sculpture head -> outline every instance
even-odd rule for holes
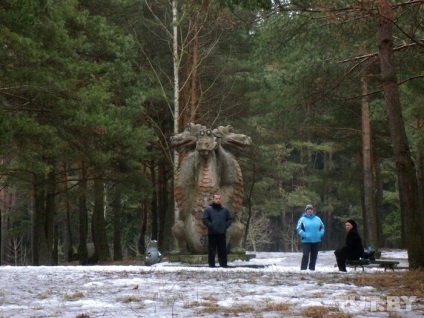
[[[188,123],[184,131],[171,137],[170,140],[172,146],[179,152],[181,152],[195,149],[197,138],[198,133],[202,130],[206,130],[206,127],[199,124]]]
[[[226,148],[241,149],[251,145],[252,141],[250,137],[243,134],[238,134],[233,132],[233,127],[229,125],[225,126],[220,126],[213,130],[213,134],[217,137],[220,144]]]
[[[210,129],[203,129],[198,132],[197,137],[196,149],[199,154],[203,157],[207,157],[208,156],[217,148],[217,144],[216,139],[214,135]]]

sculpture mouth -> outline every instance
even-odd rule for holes
[[[234,134],[231,136],[227,136],[223,139],[225,139],[225,143],[234,147],[241,149],[251,145],[252,141],[250,137],[243,135],[238,135]]]
[[[198,150],[199,155],[203,157],[207,157],[209,156],[211,151],[209,150]]]
[[[171,138],[171,144],[173,147],[177,147],[181,148],[189,146],[194,145],[196,141],[195,137],[182,138],[178,138],[174,137],[175,138]]]

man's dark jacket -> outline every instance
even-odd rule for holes
[[[226,208],[220,204],[212,203],[204,210],[202,219],[203,223],[208,229],[208,234],[226,234],[226,231],[232,223],[232,219],[229,212],[227,208]]]

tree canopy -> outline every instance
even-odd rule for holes
[[[239,157],[245,181],[245,212],[242,220],[255,235],[246,235],[246,247],[267,250],[296,250],[299,244],[293,225],[307,203],[316,206],[328,230],[322,246],[326,249],[336,248],[343,234],[342,223],[346,218],[354,218],[361,224],[365,240],[379,247],[409,247],[424,232],[415,228],[413,238],[406,233],[415,223],[414,212],[424,220],[423,105],[423,1],[295,1],[239,0],[177,1],[178,21],[174,21],[170,1],[128,0],[98,1],[32,1],[8,0],[0,4],[0,162],[1,262],[8,263],[15,261],[9,251],[14,237],[24,237],[19,250],[31,249],[33,264],[56,264],[62,259],[84,263],[110,259],[108,244],[113,246],[113,255],[134,256],[142,253],[150,239],[157,239],[163,252],[172,250],[173,196],[173,151],[168,142],[174,131],[175,73],[179,78],[180,128],[193,121],[210,127],[230,124],[253,139],[253,148]],[[364,123],[369,123],[369,159],[364,155]],[[178,28],[178,57],[172,49],[174,27]],[[381,41],[384,23],[391,27],[391,36]],[[416,188],[416,197],[406,200],[409,187]],[[383,7],[393,13],[390,19],[383,13]],[[422,261],[413,258],[413,266],[419,267]],[[391,114],[394,108],[400,111],[395,119]],[[86,250],[92,241],[95,252]],[[383,64],[385,54],[389,54],[388,64]],[[404,141],[397,139],[405,131]],[[44,234],[30,237],[32,232]]]

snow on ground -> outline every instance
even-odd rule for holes
[[[342,283],[340,278],[348,278],[357,275],[372,275],[385,270],[378,268],[366,268],[365,271],[349,269],[348,273],[337,272],[333,251],[324,251],[319,253],[316,271],[300,271],[301,253],[256,253],[256,258],[246,261],[235,261],[229,263],[230,268],[209,268],[205,265],[193,266],[177,263],[164,262],[151,266],[54,266],[26,267],[0,266],[0,318],[13,317],[67,317],[72,318],[115,317],[302,317],[308,316],[306,310],[325,307],[332,309],[325,317],[407,317],[411,318],[423,317],[422,299],[402,296],[388,296],[373,287],[359,287],[349,283]],[[407,266],[407,253],[402,250],[383,251],[382,258],[397,259],[402,267]]]

